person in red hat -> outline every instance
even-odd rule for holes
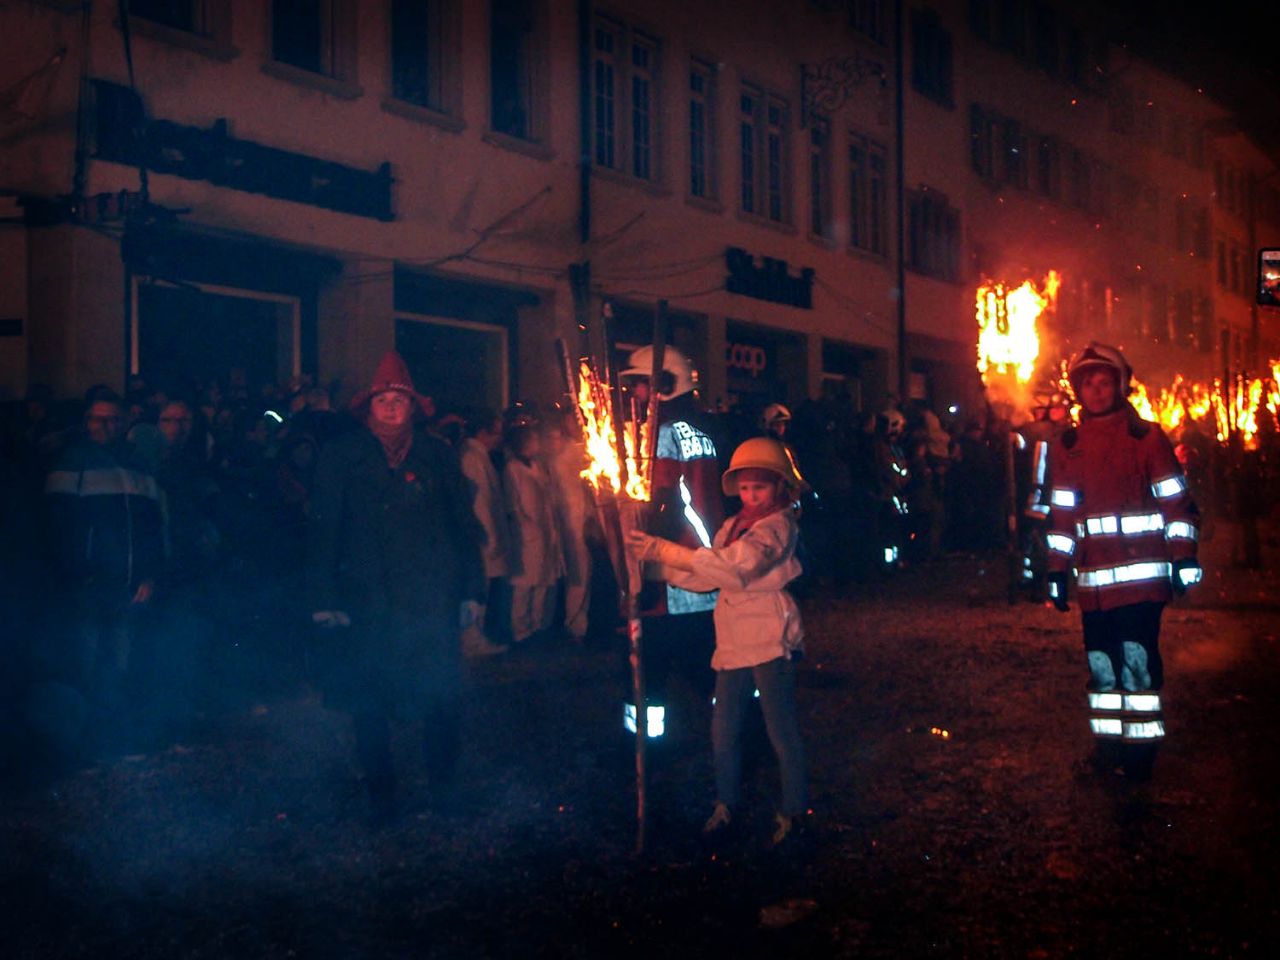
[[[471,508],[471,496],[453,449],[421,427],[430,402],[417,392],[402,358],[391,351],[380,362],[369,389],[355,398],[351,406],[361,427],[335,437],[322,448],[316,470],[308,548],[308,580],[314,620],[328,636],[317,659],[326,704],[351,714],[359,759],[377,823],[391,819],[397,811],[397,780],[391,763],[390,728],[392,719],[422,720],[424,757],[433,789],[447,792],[453,783],[460,752],[459,698],[461,663],[460,634],[483,602],[486,583],[479,549],[484,535]]]

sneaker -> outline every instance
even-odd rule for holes
[[[702,829],[703,837],[721,836],[725,835],[732,824],[732,816],[728,807],[722,802],[717,802],[711,815],[705,823]]]
[[[505,653],[510,649],[505,645],[494,643],[487,638],[482,636],[467,638],[463,645],[463,655],[470,658],[480,658],[498,655]]]

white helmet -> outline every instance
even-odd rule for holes
[[[792,418],[790,411],[786,406],[780,403],[772,403],[765,407],[761,414],[760,421],[761,427],[767,429],[778,423],[785,422],[789,422]]]
[[[1130,365],[1118,349],[1095,341],[1092,341],[1070,360],[1068,368],[1068,379],[1074,393],[1079,398],[1081,383],[1085,374],[1091,370],[1108,369],[1115,374],[1120,397],[1126,397],[1131,391],[1130,383],[1132,372]]]
[[[663,371],[671,375],[672,383],[669,392],[657,391],[660,399],[669,400],[697,389],[699,385],[698,373],[691,360],[679,349],[667,345],[663,353]],[[636,376],[651,377],[653,372],[653,346],[643,346],[634,351],[629,358],[629,367],[621,371],[620,376]]]

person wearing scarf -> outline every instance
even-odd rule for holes
[[[393,820],[401,805],[390,749],[392,721],[421,721],[424,757],[431,788],[439,800],[450,800],[461,748],[460,701],[461,661],[460,634],[483,600],[486,586],[479,550],[484,536],[471,508],[471,495],[452,448],[420,427],[431,401],[417,393],[403,359],[393,352],[383,357],[368,389],[351,404],[359,426],[324,443],[317,462],[308,542],[307,579],[318,640],[313,658],[326,705],[351,715],[359,760],[376,824]]]
[[[802,484],[783,445],[772,438],[758,437],[746,441],[735,450],[721,481],[725,494],[741,498],[743,508],[720,526],[710,548],[693,549],[634,530],[628,536],[628,546],[636,560],[660,563],[662,580],[696,592],[720,591],[714,607],[715,650],[710,664],[716,675],[712,738],[717,798],[703,833],[710,839],[721,839],[736,825],[742,774],[742,730],[754,690],[758,690],[769,738],[779,762],[782,782],[782,804],[776,816],[775,846],[790,842],[804,830],[808,802],[804,752],[795,701],[796,665],[802,654],[804,634],[798,606],[786,587],[804,572],[797,554],[800,534],[794,503]]]

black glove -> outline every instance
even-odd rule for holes
[[[1070,609],[1067,598],[1067,574],[1063,572],[1055,572],[1048,575],[1047,581],[1050,600],[1058,611],[1066,613]]]
[[[1203,571],[1198,561],[1192,557],[1176,561],[1173,565],[1171,583],[1175,595],[1180,596],[1185,594],[1188,586],[1199,583],[1202,577]]]

